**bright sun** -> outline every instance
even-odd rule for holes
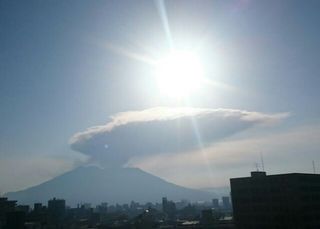
[[[186,97],[190,95],[200,89],[203,83],[203,67],[201,62],[199,58],[194,54],[190,52],[182,51],[172,51],[169,55],[162,59],[157,62],[156,67],[156,72],[157,82],[160,92],[168,96],[177,98]]]

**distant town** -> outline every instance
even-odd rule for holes
[[[5,197],[0,197],[0,229],[42,229],[89,228],[93,229],[120,228],[205,228],[228,229],[235,228],[239,229],[284,228],[315,228],[320,228],[320,175],[295,173],[288,174],[268,175],[262,171],[255,171],[248,177],[230,179],[231,189],[231,197],[225,196],[220,199],[214,199],[210,202],[192,202],[185,200],[175,202],[164,197],[157,203],[139,203],[131,200],[131,203],[110,205],[106,202],[93,206],[89,203],[80,203],[74,208],[68,207],[67,200],[55,198],[48,200],[47,204],[41,203],[35,203],[31,206],[27,205],[20,205],[14,200],[10,200]]]
[[[118,205],[108,205],[108,203],[102,203],[94,207],[89,203],[83,203],[72,209],[66,205],[66,200],[53,198],[48,201],[47,206],[40,203],[36,203],[31,207],[28,205],[17,205],[16,201],[2,197],[0,200],[0,228],[20,229],[24,228],[29,229],[70,228],[168,228],[200,228],[208,226],[213,226],[216,228],[233,228],[231,204],[229,197],[224,197],[220,200],[215,198],[211,202],[203,202],[191,203],[186,200],[175,202],[169,200],[164,196],[161,203],[151,203],[141,204],[133,201],[128,204]]]

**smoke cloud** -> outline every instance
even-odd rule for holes
[[[70,144],[72,149],[90,156],[94,160],[106,165],[113,166],[120,166],[126,163],[130,158],[138,156],[151,155],[166,153],[178,153],[205,147],[222,139],[257,125],[269,125],[279,121],[288,116],[288,113],[268,114],[231,109],[217,109],[158,107],[139,111],[130,111],[117,114],[111,117],[111,121],[103,125],[91,127],[84,131],[76,133],[70,140]]]

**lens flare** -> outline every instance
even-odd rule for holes
[[[200,89],[203,83],[203,67],[199,58],[194,54],[190,52],[182,51],[177,51],[169,53],[170,54],[157,62],[156,67],[156,74],[157,82],[160,92],[168,96],[173,97],[185,97],[190,95]]]

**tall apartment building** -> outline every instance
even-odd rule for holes
[[[251,177],[235,178],[230,179],[232,202],[235,222],[238,229],[286,229],[315,229],[320,228],[320,175],[316,174],[305,174],[297,173],[273,175],[268,175],[264,172],[251,172]]]

